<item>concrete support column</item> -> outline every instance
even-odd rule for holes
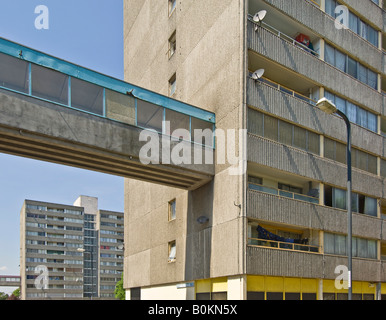
[[[246,300],[247,298],[247,276],[245,275],[238,275],[240,276],[228,277],[227,283],[228,287],[227,298],[229,300]]]

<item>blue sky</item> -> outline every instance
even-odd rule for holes
[[[7,39],[117,78],[123,79],[123,0],[67,0],[63,1],[53,0],[0,0],[0,36]],[[0,154],[0,274],[19,274],[19,252],[20,248],[19,215],[24,199],[38,200],[57,203],[72,204],[79,195],[87,195],[99,198],[99,208],[108,210],[123,211],[123,178],[14,156]],[[35,13],[35,8],[40,5],[45,5],[48,9],[49,26],[47,30],[43,29],[39,30],[35,28],[35,19],[40,15]],[[0,287],[0,291],[5,292],[10,289]]]

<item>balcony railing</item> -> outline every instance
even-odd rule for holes
[[[319,204],[319,199],[317,198],[306,195],[294,193],[294,192],[287,191],[264,186],[259,184],[249,183],[249,189],[252,190],[258,191],[275,195],[282,197],[303,201],[315,204]]]
[[[273,248],[277,249],[281,249],[295,251],[301,251],[306,252],[319,253],[320,251],[318,246],[307,245],[305,244],[301,244],[286,242],[275,241],[271,240],[254,238],[248,238],[248,245],[253,246],[260,246]]]
[[[317,57],[319,57],[319,53],[303,44],[299,42],[295,39],[279,30],[273,27],[262,21],[258,23],[255,22],[252,15],[248,15],[248,20],[249,20],[254,23],[256,27],[258,27],[262,26],[280,38],[294,45],[299,47],[309,53],[316,56]]]
[[[299,99],[314,106],[316,106],[317,101],[316,101],[301,94],[278,83],[269,79],[263,77],[258,80],[259,81],[265,84],[270,87],[274,88],[282,92],[291,96]],[[249,71],[249,75],[251,76],[253,72]]]

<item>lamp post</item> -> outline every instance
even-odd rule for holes
[[[348,251],[348,300],[352,300],[352,199],[352,176],[351,153],[351,125],[349,120],[347,116],[336,107],[332,102],[325,98],[323,98],[318,101],[316,105],[319,109],[328,114],[336,114],[340,116],[345,121],[347,129],[347,153],[346,157],[347,161],[347,200],[348,222],[347,253]]]
[[[91,252],[92,251],[87,251],[86,249],[82,248],[78,248],[77,251],[82,253],[84,254],[86,253],[90,255],[91,267],[91,299],[91,301],[94,293],[94,280],[93,263],[93,256]]]

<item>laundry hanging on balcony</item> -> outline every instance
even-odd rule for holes
[[[258,226],[256,230],[257,230],[259,239],[271,240],[273,241],[290,243],[301,244],[306,244],[308,243],[308,239],[294,239],[281,237],[277,235],[272,233],[260,226]]]
[[[260,226],[257,227],[257,228],[259,239],[271,240],[275,241],[282,242],[294,243],[294,239],[287,238],[281,237],[272,233],[265,229]]]

